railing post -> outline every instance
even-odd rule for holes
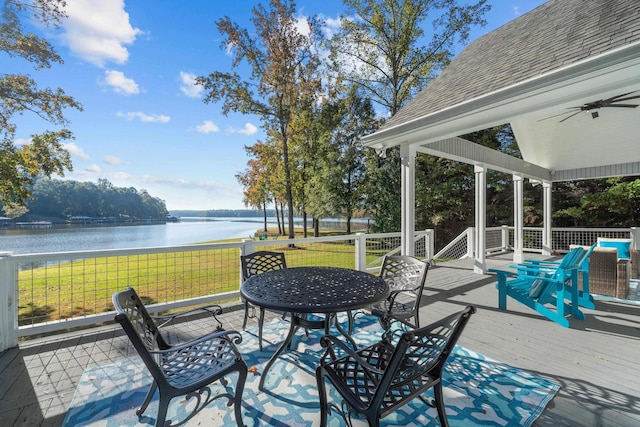
[[[467,256],[471,258],[475,258],[475,229],[474,227],[470,227],[468,228],[467,229]]]
[[[242,243],[239,248],[240,250],[240,256],[245,256],[254,252],[254,246],[246,244],[248,242],[253,242],[253,239],[242,239]],[[238,259],[238,263],[240,264],[239,271],[239,285],[238,289],[240,289],[240,287],[243,282],[243,275],[240,257]]]
[[[15,270],[10,260],[10,253],[0,253],[0,305],[0,343],[0,353],[9,348],[17,346],[18,342],[18,337],[16,331],[17,322],[16,321],[16,285],[17,279]]]
[[[505,225],[501,225],[501,245],[502,251],[506,252],[507,251],[509,250],[509,226]]]
[[[354,241],[355,243],[355,269],[359,271],[366,271],[366,233],[356,233]]]
[[[433,259],[435,254],[435,230],[433,229],[426,229],[426,233],[425,239],[428,239],[428,244],[426,247],[428,251],[426,259],[431,263],[433,263]]]

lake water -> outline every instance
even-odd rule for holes
[[[46,228],[0,228],[0,252],[11,252],[15,254],[88,250],[137,248],[178,245],[236,238],[247,238],[263,227],[263,220],[259,218],[182,218],[182,222],[151,225],[93,226],[63,225]],[[269,222],[270,226],[276,224]]]
[[[237,238],[247,238],[263,228],[263,219],[259,217],[251,218],[184,218],[178,223],[146,225],[96,226],[68,225],[55,225],[49,228],[0,228],[0,252],[11,252],[15,254],[56,252],[110,249],[121,249],[170,246]],[[367,227],[367,220],[355,219],[352,224],[353,231],[361,231]],[[321,227],[335,227],[338,220],[322,220]],[[276,218],[270,218],[268,222],[269,227],[276,227]],[[295,219],[295,227],[301,227],[303,222],[299,219]]]

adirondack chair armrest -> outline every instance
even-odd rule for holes
[[[525,277],[531,281],[531,288],[528,290],[529,296],[532,300],[537,300],[540,295],[549,282],[556,284],[556,289],[558,290],[564,285],[553,278],[547,277],[544,275],[539,275],[542,270],[538,269],[531,270],[533,274],[524,274],[524,276],[520,270],[517,272],[495,269],[489,269],[489,272],[493,272],[497,274],[498,278],[497,288],[500,289],[501,294],[509,289],[509,284],[507,281],[507,277],[516,278],[520,278]],[[505,299],[506,295],[501,297],[503,301],[502,304],[506,304]]]
[[[518,264],[516,265],[511,265],[508,267],[512,268],[517,269],[519,273],[522,272],[533,274],[544,272],[552,272],[556,269],[550,268],[546,268],[542,266],[541,267],[537,267],[530,265]],[[564,268],[565,271],[577,270],[579,267],[576,265]]]
[[[493,273],[494,273],[499,276],[508,277],[517,277],[518,275],[516,272],[504,270],[496,269],[489,269],[488,272]]]
[[[556,267],[561,263],[558,261],[545,260],[531,259],[525,259],[522,264],[526,265],[541,266],[545,266]]]

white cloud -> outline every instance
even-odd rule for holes
[[[225,49],[225,55],[230,56],[232,56],[234,51],[236,47],[235,43],[231,42],[230,42],[226,44]]]
[[[142,31],[131,26],[128,14],[125,10],[125,5],[123,0],[98,1],[94,0],[74,0],[68,1],[65,9],[69,18],[63,21],[64,33],[62,38],[74,54],[100,67],[104,66],[108,62],[114,62],[118,64],[123,64],[128,60],[129,54],[126,46],[131,45]]]
[[[196,126],[196,130],[201,133],[205,133],[206,134],[219,131],[219,127],[211,121],[207,120],[206,120],[200,125]]]
[[[196,75],[192,73],[180,71],[180,78],[181,84],[180,89],[182,93],[188,97],[195,98],[200,98],[201,94],[204,89],[202,86],[195,84]]]
[[[32,139],[30,138],[27,139],[23,138],[17,138],[13,141],[16,146],[20,146],[27,145],[32,143]]]
[[[62,145],[64,149],[65,149],[73,156],[83,160],[87,160],[91,157],[86,153],[85,153],[83,149],[79,147],[74,143],[63,143]]]
[[[309,36],[311,32],[311,30],[307,17],[303,16],[301,16],[296,19],[296,25],[295,25],[298,32],[300,34],[304,36]]]
[[[324,18],[324,24],[322,30],[327,38],[328,39],[332,38],[339,31],[342,24],[340,18]]]
[[[115,156],[109,155],[108,155],[103,158],[103,160],[104,162],[110,165],[121,165],[126,163],[121,159]]]
[[[93,164],[85,168],[86,171],[92,173],[100,173],[101,171],[101,167],[95,164]]]
[[[124,118],[128,120],[138,119],[142,122],[153,122],[166,123],[170,121],[170,117],[165,115],[146,114],[142,112],[129,112],[125,113],[121,112],[117,112],[116,115],[119,117]]]
[[[115,92],[120,94],[127,95],[138,94],[140,91],[138,84],[132,79],[125,76],[123,72],[112,70],[106,70],[105,73],[104,78],[101,82],[101,84],[108,86]]]
[[[257,133],[258,129],[256,126],[250,123],[246,123],[244,127],[244,128],[237,130],[232,130],[233,133],[237,133],[247,135],[253,135]]]

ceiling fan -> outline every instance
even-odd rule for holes
[[[572,114],[562,119],[559,123],[561,123],[585,111],[590,113],[593,119],[598,118],[599,114],[597,110],[601,108],[617,107],[618,108],[637,108],[640,104],[618,103],[634,99],[640,99],[640,95],[628,96],[638,91],[634,91],[609,98],[590,102],[578,107],[570,107],[569,109],[574,111]],[[567,111],[559,114],[545,118],[539,121],[545,120],[567,114]]]

